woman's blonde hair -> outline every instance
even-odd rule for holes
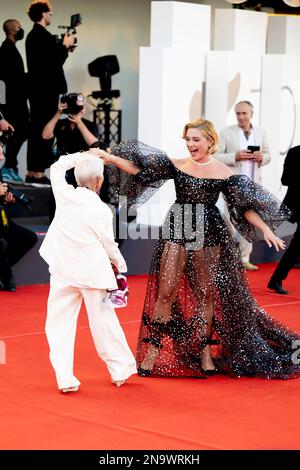
[[[212,122],[209,121],[201,118],[200,118],[186,124],[184,127],[183,132],[183,138],[186,138],[187,133],[188,129],[198,129],[202,132],[203,136],[212,141],[212,145],[209,149],[209,154],[213,154],[217,151],[219,143],[219,138],[217,133]]]

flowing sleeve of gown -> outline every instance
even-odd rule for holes
[[[248,177],[244,175],[233,175],[225,180],[222,190],[226,202],[228,207],[231,222],[241,235],[250,242],[261,240],[261,236],[260,231],[247,221],[243,214],[247,211],[251,209],[258,213],[259,215],[272,231],[275,231],[278,226],[290,217],[291,211],[274,196],[260,185],[254,182]]]
[[[136,175],[131,175],[124,172],[111,165],[107,166],[109,177],[109,182],[114,192],[117,197],[126,196],[128,205],[137,204],[142,204],[148,200],[167,180],[173,178],[174,167],[171,161],[165,152],[155,148],[136,140],[124,141],[112,148],[111,153],[114,155],[119,156],[133,163],[142,170]]]

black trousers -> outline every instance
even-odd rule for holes
[[[53,117],[57,110],[59,98],[59,93],[47,93],[46,88],[45,91],[37,96],[32,96],[30,99],[30,127],[28,139],[27,160],[27,171],[42,172],[53,163],[52,149],[53,139],[48,140],[42,139],[42,133],[45,126]]]
[[[272,280],[276,282],[280,282],[287,278],[289,272],[294,266],[300,256],[300,221],[298,220],[297,224],[297,228],[289,245],[283,255],[272,276]]]
[[[11,279],[12,274],[11,267],[24,256],[26,252],[32,248],[36,243],[38,239],[36,234],[32,231],[18,225],[11,221],[9,221],[9,227],[3,230],[0,234],[0,279],[6,281]]]
[[[28,121],[23,123],[14,125],[15,130],[13,134],[7,142],[5,150],[5,167],[14,169],[16,172],[18,169],[18,162],[17,157],[20,150],[23,144],[26,140],[28,136]]]

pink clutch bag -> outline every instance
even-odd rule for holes
[[[114,308],[121,308],[127,306],[129,290],[126,276],[123,275],[119,273],[115,273],[117,285],[118,285],[117,289],[110,289],[108,290],[109,296],[109,300]]]

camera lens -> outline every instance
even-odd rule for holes
[[[8,186],[8,192],[10,192],[16,200],[29,210],[32,210],[31,204],[32,202],[32,198],[28,196],[24,193],[13,188],[9,185]]]
[[[10,128],[5,131],[0,132],[0,142],[5,145],[9,139],[10,139],[13,134],[13,130]]]

